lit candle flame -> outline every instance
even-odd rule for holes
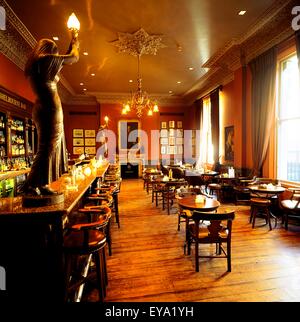
[[[107,124],[109,120],[108,116],[105,116],[104,119]]]
[[[74,13],[72,13],[69,18],[67,24],[68,28],[72,30],[73,29],[79,31],[80,29],[80,23],[78,19]]]
[[[153,112],[159,112],[159,109],[157,104],[155,104],[153,108]]]

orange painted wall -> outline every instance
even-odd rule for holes
[[[242,167],[242,70],[240,69],[235,72],[233,81],[223,86],[221,94],[220,115],[220,145],[221,163],[224,164],[232,165],[236,167]],[[225,127],[229,126],[234,126],[234,162],[233,164],[225,160]]]
[[[109,116],[109,129],[113,131],[117,137],[118,131],[118,123],[120,120],[140,120],[140,127],[146,134],[148,138],[148,148],[144,145],[145,153],[145,158],[149,160],[159,160],[160,156],[159,141],[151,139],[151,131],[156,130],[160,130],[161,122],[164,121],[174,120],[175,121],[180,120],[183,124],[183,128],[186,129],[190,126],[190,121],[193,117],[193,112],[191,107],[187,107],[167,106],[160,107],[159,113],[155,113],[151,116],[144,115],[139,119],[134,112],[130,112],[129,114],[125,115],[121,115],[121,108],[120,104],[108,104],[102,103],[100,106],[101,116],[102,123],[105,116]]]
[[[78,155],[74,155],[73,150],[73,129],[83,129],[83,131],[88,130],[95,130],[95,134],[99,128],[100,122],[99,111],[99,104],[95,103],[95,105],[78,105],[74,106],[68,105],[63,105],[64,117],[64,124],[67,147],[68,152],[74,157],[78,157]]]
[[[36,101],[35,100],[35,95],[32,90],[30,86],[29,82],[25,77],[23,71],[8,59],[4,55],[0,53],[0,85],[9,90],[23,97],[32,102]]]

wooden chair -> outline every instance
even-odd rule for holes
[[[285,225],[285,229],[288,230],[289,218],[292,219],[300,219],[300,189],[296,189],[292,188],[294,189],[289,189],[292,193],[290,199],[283,200],[280,202],[280,206],[283,211],[284,215],[283,216],[283,222]]]
[[[189,256],[191,252],[191,244],[194,243],[195,245],[195,266],[196,272],[199,272],[199,258],[227,258],[227,269],[229,273],[231,270],[231,244],[232,222],[235,217],[234,211],[210,213],[204,212],[199,212],[195,211],[192,216],[193,223],[190,224],[188,228],[188,239],[187,243]],[[210,255],[200,255],[199,249],[199,245],[203,244],[216,244],[216,254]],[[204,225],[203,221],[209,222],[209,225]],[[227,244],[226,251],[223,247],[223,244]],[[226,223],[225,226],[221,223]]]

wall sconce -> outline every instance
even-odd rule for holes
[[[74,13],[72,13],[69,17],[67,24],[68,28],[69,29],[73,31],[78,32],[80,29],[80,23],[78,19]]]

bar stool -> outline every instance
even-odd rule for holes
[[[209,193],[210,195],[214,195],[212,194],[216,193],[217,200],[220,200],[222,190],[222,186],[220,184],[216,183],[210,183],[209,185],[208,183]]]
[[[67,229],[64,238],[63,248],[65,256],[66,278],[66,285],[65,300],[68,301],[71,294],[77,290],[80,286],[88,281],[92,279],[92,274],[87,271],[87,276],[80,276],[79,280],[76,279],[72,284],[72,277],[74,274],[75,276],[72,265],[74,257],[75,255],[77,260],[79,256],[89,256],[89,259],[93,259],[96,267],[97,287],[99,294],[99,300],[103,303],[106,293],[106,286],[108,281],[107,274],[105,251],[106,241],[106,237],[102,230],[108,223],[108,219],[102,216],[99,220],[90,223],[73,225],[73,226]],[[88,265],[88,271],[90,268],[88,263]]]
[[[254,228],[255,224],[255,220],[257,215],[260,214],[264,216],[266,220],[266,223],[270,225],[269,226],[270,230],[272,230],[271,219],[272,216],[275,220],[275,228],[277,225],[277,218],[273,215],[271,214],[270,210],[271,202],[269,199],[261,198],[251,198],[250,201],[251,208],[250,219],[250,224],[252,221],[252,228]]]
[[[102,193],[107,193],[111,195],[113,199],[113,202],[111,206],[113,212],[114,212],[116,220],[117,225],[118,223],[118,228],[120,228],[119,208],[118,205],[118,195],[120,192],[120,186],[118,185],[112,184],[114,185],[103,186],[95,189],[97,192],[97,194]]]
[[[101,228],[98,228],[105,234],[108,246],[108,252],[110,257],[112,254],[112,241],[110,228],[111,224],[111,210],[108,206],[104,205],[100,205],[98,206],[88,206],[84,208],[78,209],[78,212],[86,215],[89,223],[93,223],[93,216],[99,217],[103,217],[107,220],[107,224]],[[72,226],[72,228],[80,227],[85,224],[81,223],[80,223]]]

